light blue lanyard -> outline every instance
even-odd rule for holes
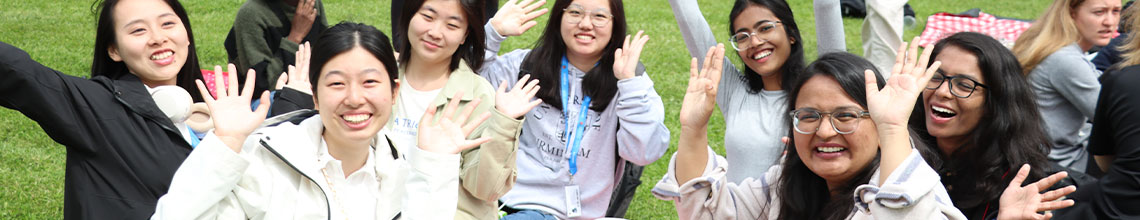
[[[196,146],[200,143],[200,140],[196,132],[191,128],[187,125],[187,129],[188,127],[190,138],[189,136],[190,142],[190,146],[191,144],[192,149],[197,147]]]
[[[588,114],[588,110],[591,100],[590,96],[584,96],[580,109],[579,117],[576,123],[571,123],[569,106],[571,102],[569,84],[570,79],[569,72],[569,64],[567,58],[563,56],[561,64],[561,95],[563,106],[563,117],[566,123],[566,127],[564,136],[567,140],[567,147],[569,154],[569,170],[571,177],[577,173],[577,164],[578,154],[580,150],[580,142],[584,132]],[[572,125],[574,129],[571,131]]]

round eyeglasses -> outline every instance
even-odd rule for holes
[[[592,23],[596,28],[605,27],[610,22],[613,16],[608,12],[603,9],[596,9],[592,11],[587,12],[585,8],[581,6],[575,4],[570,6],[563,10],[565,15],[563,16],[565,20],[568,24],[572,24],[576,25],[580,23],[587,15]]]
[[[978,87],[987,88],[987,86],[976,81],[964,75],[951,76],[947,76],[940,71],[930,79],[925,89],[936,90],[945,82],[949,81],[949,89],[951,94],[959,98],[968,98]]]
[[[762,45],[768,42],[774,32],[776,26],[783,22],[766,20],[758,23],[754,26],[752,31],[741,31],[731,36],[730,40],[733,48],[738,51],[743,51],[758,45]],[[758,43],[752,40],[754,38],[759,38],[763,36]]]
[[[869,112],[855,109],[842,109],[832,112],[823,112],[813,109],[799,109],[791,111],[790,115],[792,119],[793,128],[797,133],[810,135],[818,131],[824,116],[831,117],[831,126],[838,134],[851,134],[856,130],[859,120],[863,118],[870,118]]]

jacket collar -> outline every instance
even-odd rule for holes
[[[463,92],[463,96],[460,100],[465,102],[473,100],[478,92],[478,84],[472,82],[482,82],[487,81],[478,75],[466,64],[465,60],[459,60],[459,67],[455,70],[451,72],[448,78],[448,82],[441,88],[440,93],[436,98],[432,100],[431,105],[436,106],[444,105],[450,100],[454,98],[455,93],[459,92]],[[405,78],[406,70],[404,66],[399,67],[399,76],[402,80]]]
[[[265,128],[259,131],[262,141],[268,143],[265,147],[270,148],[279,153],[283,162],[292,164],[300,170],[303,174],[311,176],[318,176],[321,164],[317,164],[322,135],[324,128],[319,113],[302,121],[298,124],[284,123],[278,126]],[[385,135],[381,133],[376,136],[373,141],[373,152],[376,160],[396,160],[402,156],[391,143]],[[374,166],[375,173],[381,173],[381,166]]]
[[[137,113],[147,119],[159,124],[163,128],[168,131],[181,136],[181,132],[177,129],[173,123],[158,107],[146,87],[137,76],[130,74],[125,74],[114,80],[102,76],[98,76],[92,79],[99,82],[108,88],[119,102],[132,111]]]

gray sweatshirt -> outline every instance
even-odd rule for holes
[[[762,91],[756,94],[748,93],[748,86],[742,73],[726,55],[717,97],[717,102],[724,117],[726,128],[724,142],[729,167],[739,167],[729,171],[727,175],[729,182],[738,183],[749,177],[759,179],[767,168],[776,164],[784,149],[784,145],[779,139],[788,135],[787,106],[786,93],[782,91]],[[715,36],[702,14],[696,0],[669,0],[681,33],[691,56],[700,58],[705,56],[709,48],[717,44]],[[729,46],[726,53],[736,53]]]
[[[644,167],[662,157],[669,145],[670,132],[664,125],[664,107],[661,99],[654,89],[653,83],[647,74],[642,73],[635,77],[617,81],[618,90],[613,100],[603,100],[612,103],[601,113],[589,109],[586,130],[581,140],[581,149],[577,160],[578,173],[570,179],[568,163],[569,155],[563,135],[566,126],[562,110],[543,103],[526,114],[519,141],[517,157],[518,177],[514,186],[501,200],[508,206],[517,209],[533,209],[552,214],[561,219],[567,219],[567,209],[565,187],[575,185],[580,188],[581,219],[602,218],[607,210],[623,159]],[[496,56],[505,38],[487,24],[485,28],[487,36],[487,62],[480,72],[496,89],[503,79],[511,86],[518,80],[519,68],[530,49],[516,50],[501,56]],[[582,100],[582,78],[586,73],[571,65],[568,70],[571,77],[570,88],[572,101],[563,107],[571,109],[569,118],[576,119]]]
[[[1059,50],[1050,55],[1034,68],[1029,75],[1029,81],[1036,95],[1036,101],[1045,123],[1045,129],[1049,135],[1054,145],[1049,155],[1050,160],[1064,166],[1084,173],[1088,162],[1088,152],[1086,148],[1092,125],[1088,121],[1094,116],[1094,112],[1101,86],[1098,79],[1101,74],[1090,61],[1084,59],[1083,52],[1078,45],[1074,43]]]

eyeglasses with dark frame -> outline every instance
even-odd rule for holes
[[[575,4],[569,6],[563,10],[565,14],[564,18],[568,24],[572,24],[576,25],[580,23],[584,18],[587,14],[586,9],[579,5]],[[594,27],[599,28],[604,27],[609,24],[612,19],[613,15],[603,9],[599,8],[589,12],[590,20]]]
[[[839,109],[833,112],[822,112],[815,109],[807,108],[803,108],[794,110],[789,114],[793,120],[792,124],[794,129],[797,133],[808,135],[813,134],[818,131],[824,116],[831,117],[831,127],[839,134],[851,134],[856,130],[859,121],[863,118],[870,118],[869,112],[851,108]]]
[[[762,43],[754,44],[752,40],[754,37],[758,37],[762,35],[769,38],[777,25],[783,23],[780,21],[762,21],[755,26],[753,30],[749,31],[742,31],[732,35],[730,39],[733,49],[740,51],[746,50],[752,47],[766,43],[770,40],[768,39],[760,39]]]
[[[931,78],[926,87],[926,89],[937,90],[944,82],[949,81],[949,89],[952,95],[959,98],[966,98],[970,97],[977,87],[988,88],[987,86],[976,81],[964,75],[950,76],[946,76],[940,69],[937,74]]]

